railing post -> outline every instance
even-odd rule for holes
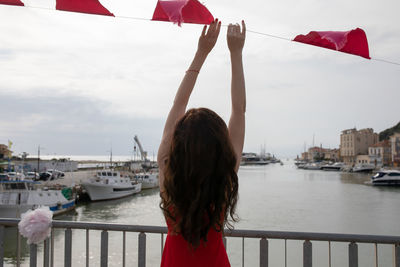
[[[50,255],[49,250],[50,241],[49,238],[48,238],[44,240],[44,245],[43,258],[44,256],[43,261],[43,266],[45,267],[49,267],[49,253]]]
[[[37,245],[35,244],[31,244],[30,247],[30,265],[28,266],[32,267],[36,267],[37,265]]]
[[[312,244],[309,240],[305,240],[303,244],[303,267],[312,267]]]
[[[164,235],[165,234],[161,233],[161,256],[163,254],[164,244]]]
[[[101,234],[101,267],[107,267],[108,265],[108,232],[105,230],[103,230]]]
[[[123,244],[122,259],[122,266],[125,267],[126,265],[126,254],[125,256],[126,252],[126,233],[127,232],[123,231],[123,242],[122,240]]]
[[[50,267],[54,267],[54,228],[52,228],[51,231],[51,238],[50,236],[51,243],[50,258]]]
[[[4,226],[2,225],[0,225],[0,267],[1,267],[5,266],[3,265],[4,259]]]
[[[262,238],[260,241],[260,267],[268,267],[268,240],[266,238]]]
[[[19,267],[20,267],[21,261],[20,263],[21,249],[21,236],[19,232],[19,230],[17,227],[17,253],[16,257],[17,255],[17,259],[16,266]],[[47,267],[49,266],[44,266]]]
[[[146,234],[142,232],[142,233],[139,234],[138,241],[138,266],[141,267],[145,267],[146,265]]]
[[[349,245],[349,267],[358,267],[358,247],[356,243],[352,242]]]
[[[89,267],[89,229],[86,229],[86,267]]]
[[[396,267],[400,267],[400,244],[396,244],[394,248],[395,251],[394,255],[395,253],[394,260],[394,266]]]
[[[69,228],[65,230],[65,238],[64,257],[64,266],[67,267],[71,267],[72,265],[72,230]]]

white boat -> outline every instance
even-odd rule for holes
[[[23,173],[15,172],[8,172],[8,176],[10,180],[23,180],[25,179],[25,175]]]
[[[87,181],[82,183],[82,185],[86,190],[91,200],[94,201],[114,199],[125,197],[132,195],[141,191],[142,183],[136,183],[131,181],[129,177],[121,175],[118,171],[108,170],[103,170],[98,172],[95,177],[96,178],[92,178]]]
[[[321,169],[321,165],[318,163],[308,163],[304,165],[303,169],[310,170],[319,170]]]
[[[345,164],[341,162],[337,162],[333,164],[328,164],[322,165],[321,169],[327,171],[340,171],[344,166],[345,168]]]
[[[242,153],[242,156],[240,165],[266,165],[270,163],[266,158],[260,156],[255,153]]]
[[[363,163],[362,164],[358,164],[356,165],[352,168],[352,172],[364,172],[366,173],[371,172],[375,169],[375,165],[371,164]]]
[[[142,189],[148,189],[155,188],[159,187],[159,174],[156,172],[152,173],[139,173],[134,175],[134,178],[137,182],[142,184]]]
[[[55,216],[56,215],[66,212],[75,208],[75,200],[73,199],[69,200],[65,198],[61,190],[42,190],[36,188],[37,182],[24,180],[20,181],[0,181],[0,216],[4,218],[20,218],[21,214],[29,210],[37,208],[41,206],[48,206]]]
[[[33,180],[37,181],[35,180],[39,180],[40,177],[38,173],[36,172],[27,172],[25,175],[25,179]]]
[[[373,177],[372,175],[372,184],[375,185],[385,185],[396,186],[400,186],[400,171],[396,170],[380,170],[382,171],[378,171]]]

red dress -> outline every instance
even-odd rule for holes
[[[174,233],[173,228],[170,224],[167,218],[168,233],[162,257],[161,267],[211,267],[215,266],[222,267],[230,267],[229,261],[222,239],[222,232],[218,232],[211,227],[207,236],[207,242],[201,241],[199,246],[194,250],[189,247],[188,242],[184,239],[182,235]]]

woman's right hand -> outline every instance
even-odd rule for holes
[[[242,30],[241,30],[239,25],[238,24],[232,25],[234,24],[229,24],[227,32],[227,41],[229,49],[231,53],[237,53],[237,52],[241,53],[243,49],[245,41],[246,33],[246,26],[244,21],[242,19]]]
[[[211,52],[211,51],[215,45],[218,38],[221,26],[221,22],[216,19],[210,24],[210,25],[207,32],[207,26],[205,25],[203,29],[202,33],[199,39],[198,46],[198,52],[200,52],[206,54],[206,55]]]

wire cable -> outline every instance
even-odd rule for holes
[[[276,35],[266,33],[258,31],[247,29],[247,32],[255,34],[283,40],[292,42],[292,39]],[[121,16],[116,16],[114,15],[115,18],[126,19],[134,20],[147,21],[153,21],[150,19],[141,17]],[[371,60],[377,61],[389,64],[400,66],[400,63],[394,61],[383,59],[375,58],[371,58]],[[24,7],[35,9],[49,10],[54,11],[63,11],[51,8],[42,7],[26,5]],[[221,26],[227,27],[228,25],[225,24]],[[99,15],[97,14],[89,14],[92,15]],[[65,11],[68,12],[70,11]],[[86,13],[81,13],[84,14]]]

